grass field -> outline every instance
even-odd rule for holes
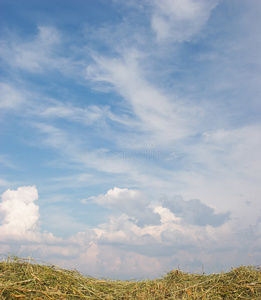
[[[44,264],[40,264],[30,259],[23,259],[15,257],[10,257],[0,262],[0,299],[86,299],[195,299],[261,299],[261,272],[259,268],[251,266],[242,266],[225,273],[206,275],[190,274],[175,270],[168,273],[161,279],[137,281],[118,281],[107,279],[97,279],[81,275],[78,271],[65,270],[52,265]]]

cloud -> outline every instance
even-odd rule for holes
[[[109,108],[105,106],[103,107],[92,105],[87,106],[84,108],[78,107],[69,102],[65,103],[53,99],[48,103],[43,106],[37,111],[31,111],[35,114],[40,117],[53,119],[62,118],[72,121],[80,123],[86,125],[90,125],[96,122],[101,120],[106,114]]]
[[[25,97],[18,89],[7,83],[2,83],[4,82],[0,83],[0,92],[1,96],[0,107],[2,109],[10,110],[8,109],[17,110],[25,101]]]
[[[53,47],[57,45],[60,41],[59,33],[53,28],[49,27],[39,27],[38,30],[39,30],[38,34],[34,40],[12,45],[11,47],[13,55],[12,60],[10,54],[5,53],[5,56],[9,62],[14,66],[32,72],[42,72],[45,68],[45,64],[50,65],[55,62],[51,59]]]
[[[79,74],[81,74],[81,69],[83,69],[82,62],[73,58],[69,57],[74,55],[73,51],[67,47],[65,56],[63,50],[66,46],[66,39],[62,36],[61,32],[54,27],[42,26],[38,26],[38,31],[36,35],[31,34],[25,38],[17,34],[10,35],[6,35],[6,39],[0,48],[0,55],[5,62],[9,64],[12,68],[8,68],[8,72],[14,70],[30,72],[36,74],[43,74],[47,71],[49,75],[53,71],[58,71],[63,75],[68,77],[79,78]],[[13,72],[13,76],[17,76],[18,72]]]
[[[199,247],[199,240],[202,238],[207,241],[212,239],[213,230],[209,230],[210,226],[214,228],[221,227],[229,221],[229,213],[223,214],[216,214],[213,209],[197,200],[184,201],[182,197],[166,198],[160,199],[161,206],[155,206],[153,211],[150,206],[151,204],[140,191],[115,188],[108,191],[107,194],[89,198],[98,204],[121,212],[120,216],[111,215],[108,222],[100,225],[101,230],[97,243],[103,245],[113,245],[128,249],[132,251],[136,251],[141,254],[145,254],[145,245],[152,245],[146,250],[147,255],[167,255],[171,252],[186,248],[189,250]],[[135,222],[138,218],[142,221],[142,214],[153,217],[154,222],[147,222],[143,221],[142,223]],[[155,222],[155,213],[160,218],[160,222]]]
[[[256,0],[242,6],[243,1],[207,1],[186,0],[136,1],[127,2],[114,2],[118,17],[112,20],[113,15],[105,11],[110,20],[102,22],[101,28],[93,28],[86,17],[72,33],[57,20],[60,28],[41,26],[31,35],[19,28],[19,34],[6,35],[0,47],[7,79],[0,86],[1,108],[19,112],[19,118],[10,117],[14,130],[23,126],[18,139],[6,131],[7,148],[22,142],[23,146],[11,157],[24,162],[26,152],[35,154],[29,161],[37,166],[37,172],[46,178],[32,179],[41,181],[41,190],[45,190],[44,210],[46,215],[57,204],[45,221],[52,232],[59,235],[65,222],[71,233],[82,231],[62,240],[47,232],[41,232],[39,222],[40,218],[36,198],[27,204],[27,190],[21,187],[8,198],[2,198],[0,235],[3,239],[0,252],[7,251],[6,239],[24,254],[33,253],[56,263],[105,276],[138,276],[164,273],[164,268],[194,266],[201,270],[202,264],[208,265],[211,272],[242,263],[249,252],[260,258],[260,187],[261,149],[259,116],[260,106],[259,95],[260,35],[258,30],[260,5]],[[153,156],[158,151],[164,155],[175,151],[182,152],[181,158],[170,161]],[[136,149],[138,154],[151,151],[152,157],[135,157]],[[0,156],[0,163],[11,166],[5,156]],[[3,179],[0,183],[7,189],[11,183]],[[156,146],[152,149],[147,148],[149,140]],[[100,186],[108,192],[99,195]],[[23,190],[17,200],[14,193]],[[168,196],[161,198],[159,194],[183,196]],[[120,155],[127,150],[127,158]],[[86,199],[83,207],[79,199]],[[15,172],[12,176],[18,177],[20,172]],[[27,216],[32,217],[22,218],[20,212]],[[47,178],[47,170],[53,176]],[[55,227],[57,217],[60,225]],[[47,147],[55,152],[45,151]]]
[[[127,215],[132,218],[134,218],[135,223],[140,226],[159,223],[159,215],[153,212],[152,208],[149,208],[150,201],[146,198],[144,194],[138,191],[129,189],[122,189],[115,187],[114,189],[110,189],[105,195],[100,195],[96,197],[89,198],[94,201],[98,204],[106,207],[110,209],[113,209]]]
[[[151,25],[156,34],[158,42],[167,41],[172,41],[182,42],[190,40],[193,35],[197,34],[205,24],[209,17],[212,10],[216,6],[218,1],[211,1],[205,0],[201,1],[191,0],[164,0],[160,1],[155,1],[153,2],[155,6],[151,21]]]
[[[0,179],[0,187],[5,187],[5,188],[9,186],[10,185],[10,181],[9,183],[8,181],[4,179]]]
[[[35,240],[35,234],[38,230],[39,222],[39,207],[33,203],[38,199],[38,194],[37,190],[35,186],[24,186],[19,188],[16,190],[11,190],[9,189],[1,195],[0,211],[1,221],[0,232],[2,238],[9,238],[29,240]]]
[[[259,122],[255,124],[251,124],[243,126],[238,126],[237,128],[223,129],[221,128],[214,131],[207,131],[203,133],[203,143],[204,147],[212,152],[213,159],[219,160],[219,164],[221,163],[224,167],[231,168],[233,165],[233,172],[243,173],[247,175],[258,174],[257,170],[261,165],[261,156],[258,150],[261,146],[261,139],[259,133],[261,129],[260,123]]]
[[[88,201],[92,200],[98,205],[112,209],[112,213],[107,222],[100,224],[92,229],[87,227],[85,231],[77,233],[66,239],[58,239],[52,233],[42,232],[39,223],[39,207],[34,204],[38,197],[36,186],[24,186],[14,190],[8,190],[2,194],[0,209],[2,220],[0,231],[1,236],[0,251],[14,251],[20,255],[28,255],[46,260],[67,268],[74,268],[93,276],[105,276],[128,279],[143,276],[151,278],[161,276],[169,268],[180,266],[184,271],[188,265],[191,272],[201,270],[203,263],[206,272],[215,270],[220,271],[228,265],[242,263],[242,257],[247,256],[248,251],[258,256],[258,242],[260,238],[260,215],[254,225],[248,228],[246,233],[242,237],[242,230],[238,228],[221,214],[216,214],[214,210],[199,201],[185,201],[181,198],[166,198],[157,200],[162,204],[150,209],[151,203],[144,194],[137,190],[115,188],[109,190],[106,194],[92,197]],[[144,222],[139,225],[136,221],[144,213],[159,216],[160,221],[154,222]],[[220,258],[218,265],[213,262],[213,255]],[[255,244],[249,242],[254,236],[256,240]],[[240,250],[236,254],[232,254],[235,248]],[[224,259],[224,255],[230,258],[228,260]],[[147,266],[152,262],[155,266]]]
[[[66,144],[68,145],[68,149],[66,149],[67,153],[69,153],[69,149],[73,148],[73,145],[68,144],[68,133],[64,130],[52,125],[47,124],[49,123],[32,122],[31,125],[35,128],[39,130],[42,134],[46,136],[46,138],[41,138],[41,143],[45,145],[59,150],[63,148]]]
[[[15,169],[15,165],[11,163],[11,161],[10,157],[9,157],[6,155],[0,154],[0,164],[5,167],[13,169]]]
[[[162,205],[167,208],[178,217],[183,218],[186,223],[199,226],[203,226],[210,225],[216,227],[223,225],[225,222],[229,221],[230,217],[229,218],[230,212],[216,214],[213,208],[210,207],[201,202],[199,199],[193,199],[185,202],[181,196],[176,196],[172,198],[164,198],[162,201]]]
[[[138,122],[133,125],[136,130],[139,130],[140,134],[153,134],[159,141],[166,142],[171,142],[185,137],[194,133],[195,127],[195,114],[201,110],[193,105],[186,107],[179,98],[174,95],[170,96],[165,94],[153,84],[146,80],[146,73],[144,68],[142,68],[142,55],[135,50],[123,51],[120,56],[116,58],[111,58],[93,55],[94,63],[87,66],[86,75],[86,79],[92,82],[109,86],[125,100],[129,106],[131,112]],[[186,121],[190,118],[190,124]]]

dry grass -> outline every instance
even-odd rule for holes
[[[1,299],[87,299],[164,299],[261,299],[261,274],[260,269],[252,266],[235,268],[226,273],[207,275],[201,275],[184,273],[178,270],[167,273],[162,279],[138,281],[123,281],[103,280],[85,276],[76,271],[72,271],[61,269],[53,265],[39,264],[31,260],[14,257],[9,257],[4,261],[0,262],[0,295]]]

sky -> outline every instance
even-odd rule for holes
[[[0,0],[0,256],[4,258],[9,253],[55,264],[64,268],[74,268],[86,275],[116,279],[158,278],[177,267],[186,272],[209,273],[227,271],[236,265],[261,265],[261,172],[261,103],[260,99],[261,91],[261,2],[257,0],[84,0]]]

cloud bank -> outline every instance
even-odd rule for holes
[[[110,276],[126,278],[130,278],[151,272],[150,277],[158,276],[166,271],[165,267],[167,262],[170,267],[178,263],[184,268],[190,266],[190,271],[198,271],[205,265],[207,272],[213,255],[223,260],[213,266],[218,272],[227,264],[226,255],[231,261],[231,255],[239,244],[243,243],[240,248],[245,253],[249,250],[247,240],[260,231],[260,217],[256,221],[256,225],[248,230],[248,237],[239,232],[229,217],[229,213],[216,213],[214,209],[196,200],[184,201],[181,196],[176,196],[172,199],[162,197],[153,208],[144,194],[136,190],[116,188],[109,190],[106,194],[92,197],[83,204],[82,210],[88,201],[93,201],[99,205],[108,207],[111,211],[110,216],[106,223],[101,223],[95,228],[88,228],[84,231],[74,234],[66,239],[56,238],[52,233],[42,232],[39,222],[39,207],[34,204],[38,197],[36,186],[27,186],[12,190],[8,190],[1,195],[0,212],[3,217],[0,229],[2,239],[0,247],[2,251],[8,249],[16,249],[17,253],[25,255],[29,253],[35,257],[39,256],[50,261],[57,261],[65,267],[77,266],[83,273],[87,271],[98,276]],[[239,263],[240,252],[232,259],[232,263]],[[21,242],[15,247],[9,245],[17,240]],[[127,270],[121,266],[127,266],[131,268]]]

